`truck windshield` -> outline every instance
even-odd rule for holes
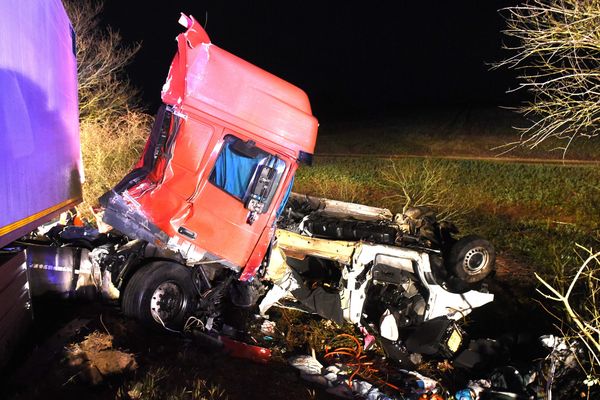
[[[224,143],[210,176],[209,181],[229,194],[244,202],[249,194],[249,189],[261,166],[267,166],[273,168],[280,179],[285,167],[285,163],[281,160],[270,154],[256,147],[253,146],[251,154],[235,151],[242,139],[229,135],[225,137]],[[275,187],[279,180],[274,178],[273,183]]]

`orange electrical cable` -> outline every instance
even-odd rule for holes
[[[374,381],[374,383],[387,386],[395,390],[400,391],[400,388],[388,382],[376,375],[380,371],[372,366],[375,364],[371,361],[366,361],[368,357],[362,353],[362,346],[360,340],[353,336],[348,334],[341,334],[333,338],[332,342],[340,338],[347,338],[353,341],[355,345],[354,347],[339,347],[325,353],[325,357],[328,358],[334,356],[346,356],[350,358],[347,362],[342,361],[344,365],[348,366],[352,372],[347,383],[349,387],[352,387],[352,381],[356,375],[368,381],[370,380]]]

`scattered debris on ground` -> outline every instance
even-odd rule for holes
[[[272,356],[266,361],[232,357],[238,354],[227,354],[227,346],[210,345],[194,336],[149,330],[137,322],[123,317],[113,305],[62,302],[38,307],[41,317],[53,323],[39,326],[60,326],[70,321],[68,317],[74,314],[87,321],[85,325],[71,323],[66,325],[77,326],[50,359],[46,367],[40,366],[35,372],[36,385],[31,385],[29,380],[16,384],[12,377],[6,377],[7,398],[22,399],[52,398],[79,399],[83,396],[89,400],[115,398],[123,400],[176,399],[230,399],[311,398],[322,399],[349,398],[375,400],[394,399],[447,400],[498,399],[502,391],[516,399],[548,399],[546,381],[553,376],[552,389],[555,398],[577,398],[588,389],[580,381],[577,368],[573,369],[573,350],[557,337],[548,337],[533,351],[537,338],[524,339],[524,343],[511,342],[502,326],[504,319],[493,325],[484,320],[485,331],[474,322],[481,319],[478,314],[466,328],[471,338],[463,348],[477,354],[469,366],[451,359],[424,359],[412,370],[407,370],[385,356],[377,342],[365,350],[365,336],[350,325],[339,327],[327,320],[295,310],[272,308],[268,319],[252,318],[244,342],[257,350],[266,349]],[[38,353],[32,343],[30,358],[35,359]],[[54,335],[50,334],[47,341],[55,343]],[[495,333],[495,339],[481,338]],[[514,331],[517,337],[525,332]],[[523,347],[531,347],[527,353]]]
[[[117,288],[125,281],[117,266],[162,254],[139,241],[130,241],[122,235],[93,233],[93,239],[70,227],[55,227],[52,244],[34,248],[31,259],[39,274],[52,258],[57,275],[40,274],[36,288],[68,288],[59,293],[60,304],[48,305],[37,296],[38,327],[43,331],[59,330],[46,342],[42,366],[31,373],[37,354],[33,353],[15,377],[39,376],[39,384],[31,388],[28,379],[8,379],[10,392],[20,399],[38,398],[44,393],[60,393],[63,398],[75,398],[92,388],[97,398],[148,400],[168,398],[195,399],[281,398],[284,392],[298,398],[345,398],[375,400],[401,399],[416,400],[534,399],[538,400],[591,395],[578,373],[578,343],[563,340],[547,333],[559,334],[535,304],[525,301],[533,283],[500,256],[500,269],[493,270],[495,251],[489,242],[474,235],[457,240],[447,235],[452,227],[440,223],[425,209],[407,209],[402,218],[391,219],[387,210],[295,195],[297,208],[286,210],[291,217],[286,231],[279,230],[263,275],[248,283],[239,283],[227,269],[210,269],[211,260],[189,268],[177,263],[178,274],[157,281],[148,293],[150,315],[138,322],[121,314],[129,315]],[[197,302],[194,312],[178,306],[189,303],[171,295],[175,281]],[[336,213],[348,211],[376,219],[358,222],[335,218]],[[85,258],[86,264],[77,270],[57,265],[63,259],[69,262]],[[55,314],[81,317],[61,329]],[[165,269],[153,261],[140,267],[151,272]],[[147,282],[138,276],[136,286]],[[257,381],[269,383],[254,388]],[[90,276],[83,280],[75,274]],[[395,226],[401,221],[407,228]]]

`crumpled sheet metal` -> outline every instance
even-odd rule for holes
[[[302,279],[286,262],[286,256],[303,259],[308,255],[322,257],[335,260],[341,263],[350,264],[354,253],[359,244],[358,242],[336,241],[308,237],[285,230],[277,229],[276,234],[277,239],[272,250],[265,278],[270,280],[275,284],[259,304],[259,312],[263,315],[282,298],[301,287],[300,283]]]
[[[224,351],[228,354],[233,357],[247,359],[259,363],[268,363],[272,356],[271,350],[263,347],[247,344],[230,338],[226,336],[220,336],[219,339],[222,342]]]
[[[300,287],[299,278],[295,272],[290,268],[286,262],[286,255],[277,244],[272,249],[270,258],[265,277],[273,282],[273,288],[270,289],[259,305],[259,310],[262,316],[282,298]]]
[[[290,201],[306,202],[318,212],[331,217],[344,218],[351,218],[363,221],[391,221],[393,217],[392,213],[389,209],[369,206],[355,203],[346,202],[324,198],[315,197],[292,192],[290,196]]]
[[[330,259],[348,265],[352,263],[352,258],[356,250],[360,246],[359,242],[340,241],[330,240],[304,236],[296,233],[279,229],[276,232],[278,246],[284,251],[286,255],[295,258],[302,259],[307,255],[315,256]]]
[[[251,132],[260,131],[276,135],[282,143],[293,149],[293,153],[296,157],[299,151],[314,153],[318,123],[312,112],[306,93],[297,87],[237,57],[213,44],[201,25],[191,16],[182,15],[179,22],[188,30],[177,37],[178,51],[171,65],[167,80],[162,90],[162,99],[164,103],[184,108],[193,107],[213,115]]]

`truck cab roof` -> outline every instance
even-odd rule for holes
[[[312,113],[307,94],[299,88],[228,52],[212,44],[207,34],[196,20],[182,14],[181,22],[188,30],[177,37],[178,53],[171,66],[167,81],[163,87],[162,98],[164,103],[179,107],[186,112],[203,111],[272,142],[286,145],[296,157],[300,151],[311,154],[314,152],[318,123]]]

